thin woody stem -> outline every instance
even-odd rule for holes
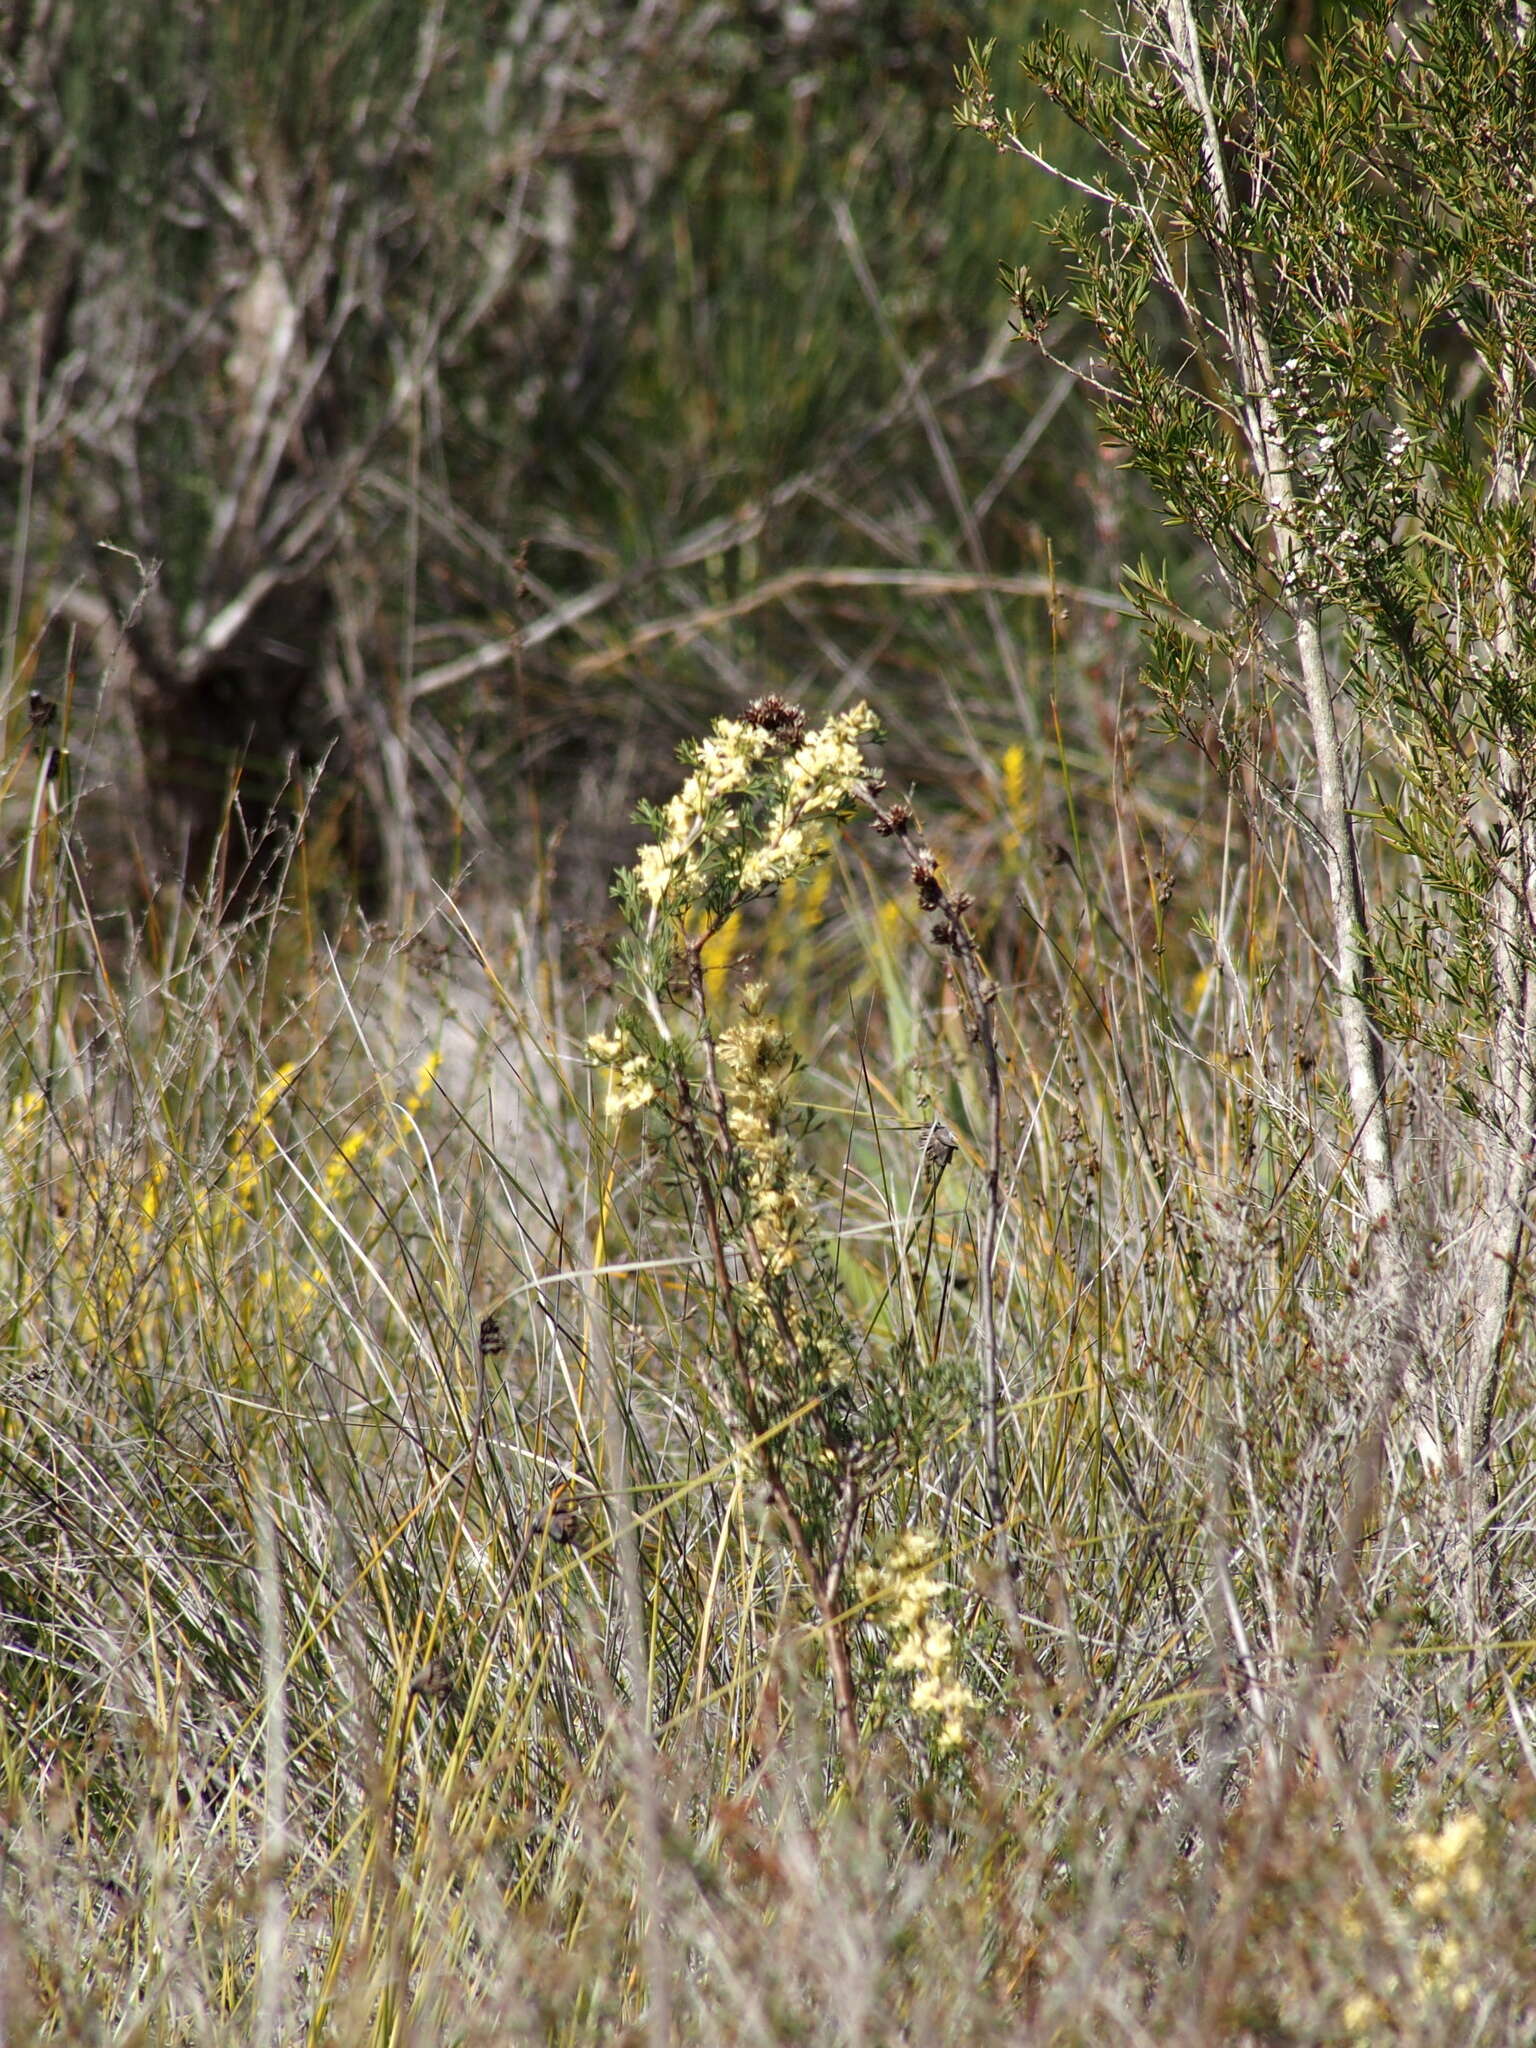
[[[1486,913],[1490,962],[1498,995],[1490,1048],[1491,1161],[1486,1171],[1482,1257],[1468,1366],[1454,1423],[1465,1499],[1457,1558],[1462,1629],[1472,1643],[1503,1629],[1508,1597],[1503,1581],[1494,1426],[1514,1296],[1536,1183],[1536,975],[1531,961],[1536,934],[1536,829],[1530,815],[1531,766],[1528,748],[1506,737],[1497,748],[1494,783],[1503,813]],[[1517,504],[1533,457],[1522,427],[1532,375],[1529,356],[1504,326],[1501,353],[1489,365],[1496,401],[1497,433],[1490,499],[1500,509]],[[1520,585],[1507,559],[1499,573],[1496,649],[1513,670],[1519,660]]]
[[[978,1256],[980,1268],[980,1403],[983,1440],[983,1487],[998,1573],[998,1590],[1012,1637],[1019,1638],[1015,1581],[1016,1563],[1008,1534],[1007,1504],[1001,1469],[1000,1418],[1002,1385],[1001,1342],[997,1316],[996,1275],[1004,1198],[1002,1065],[996,1037],[996,986],[986,969],[969,922],[969,899],[948,889],[939,876],[936,860],[906,805],[883,806],[877,789],[868,783],[855,792],[871,811],[882,835],[896,839],[908,859],[923,909],[939,913],[933,935],[951,956],[953,978],[962,995],[968,1035],[978,1052],[987,1111],[987,1139],[985,1191]]]
[[[858,1708],[846,1631],[837,1607],[837,1592],[858,1506],[857,1488],[853,1489],[852,1519],[846,1510],[837,1553],[830,1570],[822,1571],[776,1458],[765,1440],[766,1432],[737,1311],[707,1150],[685,1076],[678,1080],[681,1115],[742,1393],[746,1421],[761,1446],[758,1455],[770,1505],[783,1530],[816,1607],[831,1674],[839,1748],[851,1783],[857,1783],[862,1767]],[[702,939],[687,946],[689,984],[700,1032],[707,1095],[728,1167],[739,1157],[721,1082],[702,975]],[[748,1271],[767,1304],[779,1342],[797,1379],[803,1376],[803,1354],[774,1291],[763,1286],[768,1266],[747,1218],[741,1218],[739,1236]]]
[[[1373,966],[1367,933],[1366,904],[1347,789],[1344,752],[1316,603],[1292,599],[1287,608],[1294,636],[1318,780],[1318,825],[1326,852],[1342,1045],[1368,1212],[1378,1237],[1389,1291],[1395,1299],[1408,1285],[1385,1087],[1383,1050],[1372,1007]],[[1289,444],[1276,407],[1276,373],[1256,280],[1240,245],[1235,209],[1191,0],[1163,0],[1172,70],[1202,127],[1202,175],[1218,231],[1207,238],[1215,264],[1242,411],[1241,426],[1264,498],[1283,592],[1303,553]]]

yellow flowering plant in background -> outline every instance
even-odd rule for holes
[[[142,1343],[151,1298],[183,1318],[203,1312],[213,1265],[220,1269],[225,1310],[239,1320],[255,1303],[275,1304],[294,1325],[328,1300],[334,1263],[343,1255],[347,1212],[356,1191],[405,1145],[437,1074],[441,1056],[433,1051],[420,1064],[407,1090],[394,1096],[380,1084],[377,1102],[343,1134],[298,1146],[283,1128],[283,1107],[309,1063],[289,1060],[277,1066],[222,1151],[205,1158],[186,1158],[168,1127],[145,1132],[136,1145],[86,1160],[62,1182],[52,1213],[48,1263],[80,1343],[111,1346],[131,1330]],[[0,1135],[0,1191],[14,1188],[48,1120],[48,1105],[36,1090],[14,1097]]]

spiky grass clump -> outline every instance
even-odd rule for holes
[[[1426,1476],[1394,1463],[1370,1490],[1372,1303],[1359,1277],[1346,1145],[1305,951],[1250,868],[1198,924],[1127,859],[1118,893],[1081,858],[1046,866],[1012,803],[988,845],[1018,840],[1006,903],[1001,859],[951,882],[939,857],[892,868],[890,840],[849,830],[852,783],[824,807],[822,865],[768,879],[745,863],[799,826],[775,806],[807,735],[784,725],[702,843],[737,866],[718,900],[638,899],[634,1044],[654,1066],[654,1094],[614,1120],[586,1045],[630,1029],[581,999],[555,934],[533,922],[311,952],[295,910],[229,930],[188,914],[110,975],[74,878],[69,821],[32,802],[5,885],[3,1129],[6,1404],[0,1431],[6,1852],[0,1990],[16,2038],[231,2042],[1403,2041],[1523,2038],[1532,2018],[1526,1651],[1505,1645],[1495,1686],[1473,1691],[1415,1546]],[[847,1362],[769,1400],[774,1298],[791,1333],[836,1328]],[[953,930],[969,928],[998,1045],[995,1100]],[[998,1368],[995,1476],[977,1418],[989,1342]]]

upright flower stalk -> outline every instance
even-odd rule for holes
[[[610,1029],[590,1038],[588,1052],[606,1072],[609,1115],[646,1114],[670,1143],[692,1190],[727,1346],[716,1393],[732,1432],[752,1460],[813,1602],[828,1656],[840,1749],[850,1777],[859,1769],[858,1710],[839,1598],[871,1468],[873,1447],[861,1434],[861,1405],[849,1396],[855,1353],[830,1275],[816,1255],[816,1180],[801,1159],[804,1118],[792,1098],[795,1051],[759,983],[742,991],[733,1022],[718,1021],[725,999],[707,983],[706,949],[744,905],[802,874],[827,853],[832,832],[854,814],[872,779],[864,748],[879,732],[874,714],[862,703],[810,730],[801,710],[768,696],[681,749],[687,779],[666,805],[641,809],[653,836],[614,887],[631,935],[620,960],[629,996]]]

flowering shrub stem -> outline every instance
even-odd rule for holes
[[[858,1441],[859,1403],[841,1398],[855,1364],[833,1285],[815,1257],[813,1179],[797,1156],[787,1080],[794,1058],[782,1028],[763,1012],[766,990],[753,984],[741,996],[743,1019],[720,1032],[705,974],[705,950],[745,903],[799,877],[825,854],[829,829],[853,814],[869,771],[861,748],[877,724],[862,704],[809,731],[803,712],[769,697],[682,750],[688,778],[668,804],[641,813],[657,834],[615,886],[633,939],[625,957],[633,1003],[588,1048],[609,1073],[609,1113],[647,1112],[683,1167],[707,1247],[716,1314],[725,1326],[728,1358],[717,1398],[737,1442],[750,1448],[766,1497],[816,1610],[830,1668],[839,1749],[851,1780],[859,1769],[859,1717],[847,1636],[837,1601],[863,1508],[870,1447]]]
[[[845,1627],[837,1611],[841,1577],[862,1502],[856,1480],[845,1474],[842,1509],[832,1564],[825,1570],[818,1562],[772,1446],[743,1339],[706,1150],[685,1074],[679,1076],[678,1102],[714,1267],[715,1280],[731,1342],[745,1423],[751,1436],[760,1441],[759,1459],[766,1493],[819,1613],[832,1684],[839,1748],[851,1782],[857,1782],[861,1759],[858,1709]],[[687,947],[688,977],[710,1104],[729,1169],[739,1165],[728,1104],[721,1084],[702,968],[703,939],[694,939]],[[804,1376],[804,1359],[777,1293],[763,1288],[778,1339],[795,1380]],[[741,1249],[751,1280],[761,1289],[768,1266],[749,1219],[744,1214],[740,1227]]]

